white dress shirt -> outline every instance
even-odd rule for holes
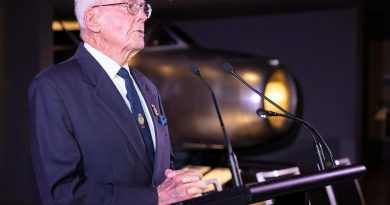
[[[94,48],[90,45],[84,42],[84,46],[89,53],[94,57],[103,68],[106,72],[115,85],[122,96],[123,99],[126,103],[130,111],[132,112],[131,105],[126,96],[127,92],[125,84],[125,80],[121,77],[117,75],[118,71],[120,70],[121,66],[113,60],[104,54]],[[141,102],[146,118],[147,122],[149,126],[153,143],[155,149],[156,147],[155,131],[153,123],[148,107],[142,94],[139,89],[137,84],[134,80],[130,72],[129,71],[129,67],[127,63],[124,68],[128,71],[136,90]]]

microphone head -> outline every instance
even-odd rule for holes
[[[268,116],[268,112],[265,110],[261,108],[260,108],[256,110],[256,114],[261,117],[264,118],[266,118]]]
[[[274,112],[270,111],[260,108],[256,110],[256,114],[261,117],[263,118],[277,116],[281,116],[281,114],[279,113]]]
[[[232,65],[226,62],[226,63],[223,64],[223,68],[225,71],[226,72],[229,74],[231,74],[235,73],[235,70]]]
[[[198,66],[195,64],[190,64],[190,70],[194,75],[198,75],[199,77],[200,73]]]

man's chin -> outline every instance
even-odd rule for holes
[[[135,45],[133,47],[134,50],[138,50],[138,51],[143,49],[145,45],[144,42],[140,42]]]
[[[130,46],[127,47],[127,49],[131,51],[130,53],[130,57],[134,56],[136,54],[144,48],[144,43],[142,42],[143,43],[138,43],[134,45],[134,44]]]

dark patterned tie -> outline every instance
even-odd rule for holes
[[[132,114],[137,124],[139,130],[141,134],[148,154],[151,165],[152,171],[154,167],[155,152],[154,148],[151,134],[141,102],[134,85],[132,80],[128,72],[125,68],[120,68],[119,73],[118,71],[118,76],[122,77],[125,81],[126,88],[127,92],[126,96],[130,103],[131,104]]]

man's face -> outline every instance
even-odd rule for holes
[[[141,8],[136,15],[130,14],[125,4],[121,4],[119,5],[102,7],[98,7],[102,15],[100,23],[101,23],[101,32],[103,39],[104,44],[109,48],[111,47],[116,48],[120,48],[122,52],[126,52],[135,50],[139,50],[143,49],[144,45],[144,24],[147,18],[145,14]],[[104,2],[108,4],[110,3],[114,3],[129,2],[130,4],[137,3],[145,3],[142,1],[131,1],[112,0]]]

